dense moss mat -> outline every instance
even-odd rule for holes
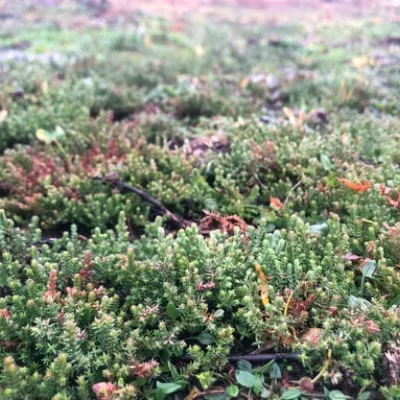
[[[398,399],[400,395],[400,193],[398,23],[366,16],[339,19],[277,18],[273,23],[248,9],[239,15],[227,8],[173,20],[137,13],[118,18],[105,14],[103,20],[95,19],[86,7],[69,5],[60,16],[56,8],[22,10],[21,18],[0,27],[0,211],[0,355],[3,361],[0,377],[0,399],[234,399]]]

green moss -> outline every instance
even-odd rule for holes
[[[98,28],[89,27],[88,9],[69,1],[62,6],[64,22],[53,8],[30,7],[30,23],[3,24],[0,29],[1,91],[0,104],[0,300],[0,399],[102,399],[101,387],[120,399],[161,399],[174,392],[196,397],[197,390],[228,388],[222,399],[237,393],[251,398],[295,396],[298,385],[307,390],[313,377],[316,396],[329,399],[342,392],[355,398],[397,398],[398,380],[393,359],[399,351],[400,245],[399,210],[400,189],[397,54],[385,36],[395,36],[396,24],[363,17],[313,21],[302,11],[293,11],[292,19],[268,24],[254,18],[258,12],[246,11],[247,22],[227,8],[217,9],[204,20],[203,12],[174,21],[143,14],[126,15],[124,20],[97,20]],[[232,364],[227,357],[255,352],[299,353],[298,360],[276,361],[260,369],[244,363]],[[80,30],[71,29],[76,14],[83,22]],[[126,185],[145,191],[145,195],[134,194]],[[23,15],[26,6],[21,3],[17,10]],[[34,17],[42,11],[46,22]]]

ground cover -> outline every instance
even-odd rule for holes
[[[393,15],[360,13],[349,15],[296,9],[272,15],[252,9],[206,8],[174,15],[135,10],[123,13],[74,2],[42,6],[21,4],[6,9],[0,29],[0,255],[0,354],[3,362],[0,374],[0,398],[9,399],[276,399],[400,399],[400,266],[399,27]]]

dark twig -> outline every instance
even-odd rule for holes
[[[28,245],[29,246],[36,246],[49,245],[53,245],[56,241],[61,239],[63,237],[61,236],[57,237],[53,237],[43,238],[33,242],[29,242]],[[88,240],[88,238],[83,235],[79,234],[78,235],[78,239],[82,241],[83,242],[87,242]]]
[[[229,356],[228,359],[229,362],[248,361],[254,363],[261,363],[273,360],[298,360],[300,356],[300,353],[270,353],[268,354],[251,354],[243,355]],[[191,361],[195,359],[191,356],[184,356],[179,359],[185,361]]]
[[[93,179],[108,184],[122,192],[130,192],[135,194],[142,198],[145,201],[153,205],[159,210],[161,215],[167,215],[170,220],[171,220],[181,227],[188,226],[191,222],[187,221],[168,210],[161,202],[154,198],[144,191],[131,185],[125,183],[121,181],[115,173],[106,175],[105,177],[93,177]]]
[[[28,245],[31,246],[51,245],[58,239],[56,238],[45,238],[33,242],[29,242]]]

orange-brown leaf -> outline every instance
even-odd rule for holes
[[[271,197],[270,200],[270,204],[273,209],[278,210],[282,209],[283,207],[283,205],[279,198],[275,197]]]
[[[347,179],[341,178],[337,178],[337,180],[345,186],[353,190],[354,191],[361,193],[365,192],[371,188],[371,185],[369,181],[359,182],[353,182]]]

